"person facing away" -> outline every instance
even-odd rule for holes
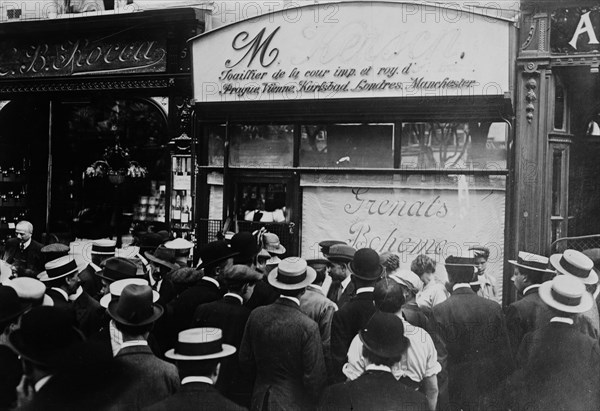
[[[439,279],[435,274],[436,268],[436,261],[426,255],[422,254],[417,256],[411,263],[411,271],[418,275],[424,285],[423,289],[417,294],[416,299],[417,304],[426,315],[430,316],[434,306],[446,300],[450,295],[444,284]]]

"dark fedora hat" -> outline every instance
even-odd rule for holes
[[[19,328],[10,334],[9,341],[16,351],[23,357],[36,364],[51,367],[57,366],[64,362],[70,348],[83,340],[83,336],[74,326],[74,322],[68,311],[53,307],[40,306],[32,309],[21,317]]]
[[[373,315],[364,328],[359,331],[359,338],[367,349],[377,355],[384,358],[400,358],[404,354],[410,343],[407,337],[404,336],[404,325],[401,319],[394,314],[381,312],[379,311]]]
[[[329,251],[326,257],[329,261],[341,263],[347,263],[352,261],[356,252],[355,248],[345,244],[333,244],[329,249]]]
[[[163,266],[168,268],[172,270],[179,267],[175,262],[176,257],[174,250],[166,248],[162,245],[158,245],[154,251],[155,252],[145,251],[144,256],[149,260],[155,263]]]
[[[116,300],[110,302],[107,309],[108,314],[112,319],[121,324],[131,326],[141,326],[149,324],[157,320],[163,313],[163,307],[153,303],[153,294],[150,285],[142,285],[132,284],[126,286],[122,291],[120,297]]]
[[[331,246],[339,244],[347,244],[343,241],[337,240],[325,240],[320,242],[319,241],[320,250],[322,254],[327,258],[330,251]]]
[[[205,245],[198,250],[198,254],[200,258],[201,262],[197,268],[199,269],[213,266],[229,258],[232,258],[238,255],[239,253],[235,251],[223,240],[219,240],[210,242]]]
[[[246,264],[251,263],[260,250],[257,240],[250,232],[238,232],[230,239],[230,246],[232,251],[237,253],[234,259],[234,264]]]
[[[378,280],[384,272],[384,268],[380,263],[380,259],[378,253],[374,250],[370,248],[363,248],[356,251],[354,255],[353,261],[348,264],[351,275],[364,280]]]
[[[19,298],[17,291],[11,286],[0,285],[0,323],[14,319],[26,311],[32,305]]]
[[[102,270],[96,272],[96,275],[110,282],[130,278],[134,278],[137,274],[137,267],[135,263],[127,258],[119,257],[113,257],[108,259],[104,262]]]

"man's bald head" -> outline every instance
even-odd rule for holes
[[[17,223],[16,227],[15,232],[21,243],[25,243],[26,242],[31,238],[33,231],[33,226],[30,222],[26,221],[21,221]]]

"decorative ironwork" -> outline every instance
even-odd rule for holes
[[[174,79],[171,78],[167,79],[122,80],[97,81],[49,82],[30,84],[19,82],[13,82],[0,85],[0,93],[19,93],[42,92],[79,91],[114,90],[145,89],[152,89],[167,88],[174,85]]]
[[[531,124],[533,118],[533,114],[535,110],[535,106],[534,104],[537,100],[536,90],[537,88],[537,81],[533,78],[529,78],[525,85],[526,90],[527,90],[525,98],[526,103],[526,115],[527,121]]]

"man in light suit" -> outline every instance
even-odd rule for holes
[[[305,260],[297,257],[288,257],[280,262],[277,268],[270,272],[268,278],[269,284],[278,289],[281,294],[280,298],[270,305],[255,308],[250,315],[241,345],[239,357],[242,368],[256,374],[256,378],[252,398],[252,409],[271,410],[300,410],[313,408],[325,384],[326,374],[318,325],[311,319],[301,312],[299,299],[308,284],[312,283],[316,276],[315,270],[308,266]]]

